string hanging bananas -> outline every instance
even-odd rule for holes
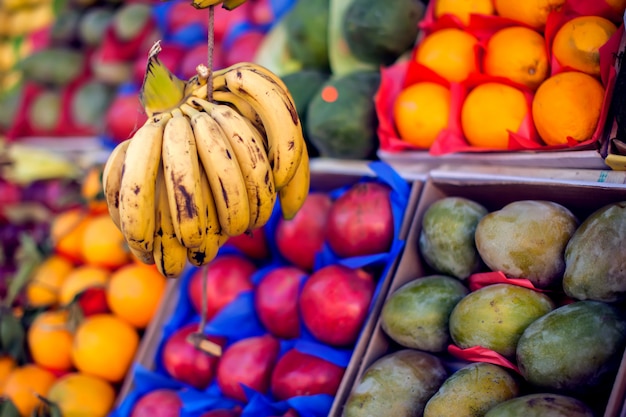
[[[161,49],[158,41],[150,51],[139,99],[149,117],[145,124],[111,152],[103,173],[103,186],[110,215],[125,237],[130,251],[142,262],[155,265],[161,274],[169,278],[179,277],[188,265],[201,266],[211,261],[229,237],[252,232],[268,223],[278,200],[284,219],[292,219],[302,206],[308,194],[310,182],[309,159],[293,98],[280,78],[265,68],[253,63],[244,62],[211,73],[203,64],[198,65],[197,75],[186,81],[178,79],[157,57]],[[224,6],[236,4],[239,0],[223,1]],[[214,0],[204,0],[212,5],[222,3]],[[209,79],[212,83],[209,96]]]

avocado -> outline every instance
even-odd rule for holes
[[[338,77],[331,77],[311,100],[307,109],[306,120],[307,129],[306,134],[311,142],[317,149],[322,157],[342,159],[374,159],[378,144],[377,131],[378,122],[374,102],[374,96],[378,90],[380,82],[380,72],[365,70],[352,72]]]
[[[419,0],[388,0],[383,2],[376,0],[354,0],[348,8],[344,17],[344,36],[349,48],[356,57],[363,61],[383,65],[390,65],[402,54],[413,47],[419,32],[418,24],[424,15],[425,5]]]

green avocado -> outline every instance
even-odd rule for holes
[[[344,36],[349,48],[356,57],[363,61],[377,64],[390,65],[402,54],[413,47],[419,31],[418,24],[424,15],[425,5],[419,0],[389,0],[382,2],[378,0],[353,0],[348,8],[344,17]]]
[[[377,131],[378,122],[374,102],[374,96],[378,90],[380,82],[380,73],[376,71],[365,70],[352,72],[342,76],[330,78],[312,99],[307,109],[306,120],[306,134],[311,142],[318,150],[322,157],[342,159],[374,159],[378,144]]]
[[[328,39],[328,29],[330,0],[307,0],[297,2],[284,17],[284,22],[287,34],[287,49],[289,53],[293,58],[302,63],[303,68],[309,68],[325,70],[329,70]]]

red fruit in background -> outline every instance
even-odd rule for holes
[[[204,389],[211,383],[214,377],[219,358],[211,355],[201,350],[195,348],[192,343],[187,342],[187,337],[191,334],[197,332],[197,324],[189,324],[179,329],[172,334],[165,343],[162,352],[162,358],[163,364],[168,374],[175,379],[199,389]],[[209,340],[223,346],[225,342],[224,338],[214,337],[208,337]]]
[[[242,414],[239,410],[233,409],[217,409],[215,410],[211,410],[204,413],[199,417],[238,417]]]
[[[211,319],[225,306],[232,301],[242,292],[252,290],[254,286],[251,280],[251,276],[257,269],[255,265],[249,260],[242,256],[229,254],[217,257],[210,263],[208,268],[207,289],[206,295],[208,300],[207,320]],[[201,314],[203,293],[202,288],[202,282],[205,269],[203,268],[195,272],[190,281],[188,289],[188,293],[193,307],[198,314]]]
[[[274,21],[275,18],[274,13],[269,0],[256,0],[252,1],[248,1],[252,9],[250,14],[250,18],[253,23],[260,26],[270,24]]]
[[[106,296],[106,288],[101,288],[93,287],[85,290],[78,294],[76,300],[81,310],[82,314],[86,317],[93,315],[111,312],[110,311]]]
[[[131,412],[130,417],[178,417],[183,404],[180,398],[174,390],[166,389],[157,389],[142,396],[135,404]]]
[[[304,285],[301,292],[299,301],[301,317],[308,330],[321,342],[335,346],[346,346],[355,342],[366,318],[375,287],[372,276],[361,270],[355,270],[339,265],[329,265],[313,273]]]
[[[220,359],[217,370],[217,382],[223,394],[229,397],[244,402],[248,402],[242,384],[261,393],[266,393],[269,388],[272,371],[280,351],[280,342],[271,335],[267,334],[262,336],[250,337],[236,342],[227,348]]]
[[[181,64],[187,52],[187,48],[174,43],[161,43],[162,50],[158,55],[159,60],[173,73],[178,75],[180,72]],[[133,70],[133,80],[138,85],[142,85],[146,70],[147,60],[145,56],[141,55],[135,59]]]
[[[302,353],[295,349],[291,349],[284,354],[275,365],[271,381],[271,393],[279,400],[285,400],[296,396],[324,394],[335,395],[342,380],[345,369],[333,363],[309,354]]]
[[[249,62],[254,61],[257,51],[265,36],[264,32],[256,31],[248,31],[236,37],[224,51],[224,63],[226,67],[239,62]]]
[[[20,202],[22,198],[22,189],[17,185],[4,179],[0,179],[0,207],[5,207],[9,205],[16,204]]]
[[[338,198],[333,204],[328,215],[326,234],[326,238],[333,252],[342,258],[387,252],[392,242],[394,231],[393,215],[390,200],[390,188],[383,184],[372,182],[361,182],[356,184]]]
[[[208,55],[207,46],[205,43],[201,43],[189,49],[182,58],[179,69],[180,76],[184,79],[188,79],[197,74],[196,67],[200,64],[208,65]],[[215,42],[213,53],[213,69],[219,69],[224,67],[223,51],[221,49],[221,44]]]
[[[249,258],[260,260],[268,258],[270,254],[269,247],[264,228],[257,228],[259,229],[252,230],[250,235],[244,233],[240,235],[228,238],[227,244],[236,248]]]
[[[194,8],[187,2],[178,2],[171,5],[167,13],[166,24],[166,31],[173,34],[190,25],[198,24],[208,29],[208,22],[207,13],[203,13]],[[217,22],[217,19],[219,6],[215,10],[215,21]]]
[[[270,333],[279,338],[288,339],[297,338],[300,334],[300,316],[298,306],[298,297],[302,275],[308,275],[304,270],[291,266],[282,266],[274,269],[266,274],[257,286],[255,292],[255,308],[260,321]]]
[[[106,131],[113,141],[119,143],[129,138],[137,128],[144,124],[147,119],[147,116],[144,111],[136,93],[130,94],[120,94],[114,99],[106,114]]]
[[[275,233],[276,243],[280,254],[291,263],[301,268],[309,270],[313,269],[316,253],[322,249],[325,239],[327,218],[333,202],[327,193],[310,193],[301,208],[292,220],[279,219]]]

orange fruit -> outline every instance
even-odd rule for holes
[[[484,72],[492,76],[503,77],[534,90],[549,76],[549,58],[544,37],[534,30],[520,26],[503,28],[493,34],[486,44],[484,59]]]
[[[91,213],[96,214],[100,214],[108,212],[106,201],[104,198],[102,183],[102,177],[103,165],[93,165],[87,172],[81,184],[81,195],[85,201],[86,201]]]
[[[60,289],[65,280],[74,268],[74,265],[68,260],[61,256],[53,254],[42,262],[33,273],[26,287],[25,292],[28,304],[33,307],[52,306],[58,303]]]
[[[166,286],[166,280],[155,267],[133,263],[119,269],[112,274],[107,287],[107,302],[112,312],[126,321],[137,329],[144,329],[149,323],[157,310]]]
[[[4,386],[4,395],[13,402],[22,417],[30,416],[37,405],[40,401],[36,395],[47,396],[49,390],[56,378],[54,374],[34,364],[29,364],[14,369],[9,375]]]
[[[15,369],[17,365],[15,361],[12,357],[6,356],[2,356],[0,359],[0,396],[4,395],[4,387],[7,379],[11,372]]]
[[[611,14],[610,18],[616,21],[616,22],[620,22],[622,19],[626,9],[626,0],[603,0],[611,9],[613,13]]]
[[[552,52],[554,56],[561,65],[596,76],[600,76],[600,55],[599,50],[617,30],[617,26],[609,20],[598,16],[579,16],[568,21],[558,30],[554,38],[552,46]]]
[[[63,284],[62,284],[59,296],[59,303],[62,305],[67,305],[80,293],[89,288],[96,287],[100,287],[104,288],[108,282],[111,272],[104,268],[96,266],[86,265],[81,265],[83,266],[76,267],[66,278]]]
[[[106,417],[113,406],[116,396],[115,390],[110,383],[100,378],[78,372],[74,372],[63,376],[56,380],[49,390],[47,398],[59,407],[62,415],[69,417],[75,416]]]
[[[68,312],[65,310],[49,310],[39,314],[35,319],[29,328],[27,334],[27,340],[31,355],[34,363],[48,369],[57,370],[68,370],[72,368],[71,351],[73,336],[68,327]]]
[[[494,4],[496,12],[500,16],[518,21],[535,29],[543,31],[549,14],[553,11],[559,11],[565,4],[567,0],[526,0],[522,1],[518,0],[494,0]]]
[[[122,319],[112,314],[97,314],[86,318],[78,327],[75,333],[72,349],[72,359],[76,368],[81,372],[102,378],[108,382],[115,383],[122,381],[130,367],[139,343],[139,337],[135,329]]]
[[[111,218],[108,213],[98,215],[92,218],[84,229],[81,251],[82,256],[85,262],[91,265],[100,266],[105,268],[114,269],[124,265],[131,261],[130,253],[127,249],[125,239],[122,233],[117,227]]]
[[[449,89],[433,82],[420,82],[403,89],[395,100],[393,112],[396,127],[401,138],[405,141],[421,148],[429,148],[442,130],[448,126],[450,109],[450,93]]]
[[[581,142],[591,138],[597,126],[600,116],[605,91],[603,85],[595,78],[582,72],[570,71],[557,74],[549,78],[540,85],[535,94],[532,105],[532,114],[535,125],[540,136],[547,145],[567,144],[567,136]]]
[[[470,14],[494,15],[494,9],[492,0],[436,0],[434,7],[434,14],[435,18],[439,18],[445,14],[450,14],[456,16],[465,25],[469,25]]]
[[[56,215],[53,219],[50,226],[50,239],[57,253],[61,254],[74,262],[82,262],[82,249],[83,233],[89,221],[89,216],[82,208],[75,208],[63,212]]]
[[[461,113],[461,123],[464,134],[468,142],[473,146],[500,149],[508,149],[509,131],[517,132],[528,112],[526,98],[521,91],[513,87],[500,83],[488,82],[475,87],[467,96],[462,106]]]
[[[434,32],[424,38],[418,46],[415,59],[419,63],[430,69],[450,82],[459,82],[464,81],[468,77],[470,73],[477,71],[477,65],[475,51],[475,47],[479,41],[472,35],[459,29],[449,28]]]

